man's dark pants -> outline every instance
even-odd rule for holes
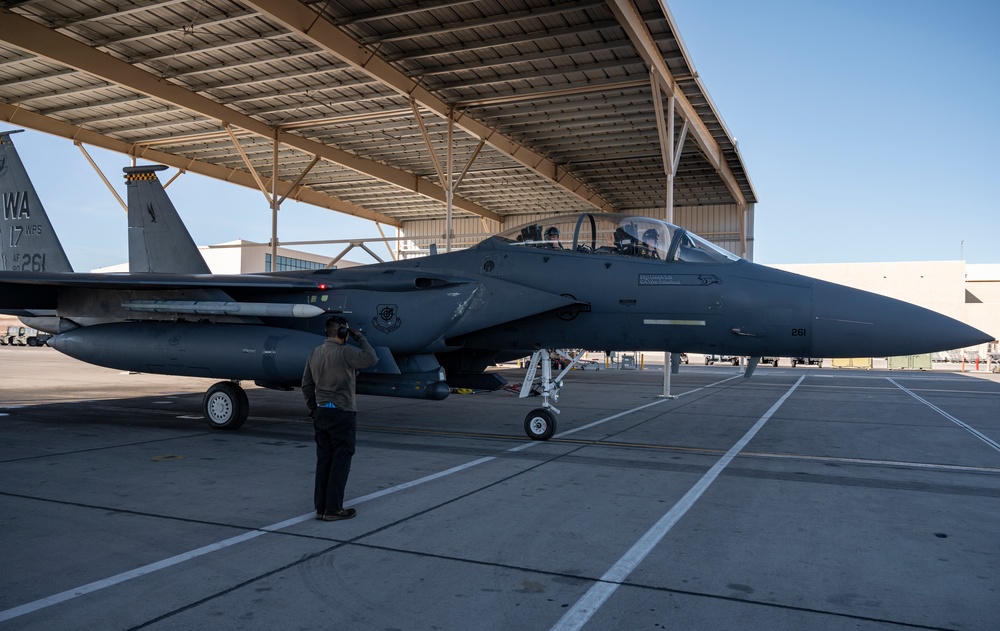
[[[356,420],[356,413],[333,408],[317,408],[313,416],[317,454],[317,463],[315,481],[314,502],[317,513],[332,513],[343,509],[345,489],[350,470],[352,457],[355,452]]]

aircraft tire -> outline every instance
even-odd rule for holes
[[[530,412],[525,418],[524,428],[527,435],[533,440],[548,440],[554,434],[556,427],[555,417],[549,410],[542,408],[536,408]]]
[[[249,411],[249,402],[245,391],[235,383],[227,381],[222,381],[215,384],[208,389],[203,398],[203,414],[208,425],[214,429],[231,430],[237,430],[243,425],[247,418]]]

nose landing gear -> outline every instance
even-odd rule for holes
[[[534,409],[526,416],[524,426],[526,434],[533,440],[547,440],[554,435],[556,427],[556,415],[561,412],[549,401],[557,402],[562,384],[562,380],[566,373],[574,367],[585,351],[579,351],[574,355],[565,351],[559,354],[570,357],[570,362],[553,379],[552,375],[552,365],[549,349],[539,349],[534,352],[519,393],[519,398],[525,398],[535,391],[543,397],[542,407]],[[536,386],[536,375],[540,363],[543,372]]]

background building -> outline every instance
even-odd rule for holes
[[[199,246],[199,251],[213,274],[233,274],[310,269],[321,269],[329,266],[333,258],[326,256],[281,247],[277,248],[277,262],[272,271],[271,256],[271,249],[269,245],[239,239],[233,241],[207,246]],[[99,273],[128,272],[128,262],[92,270]],[[337,269],[356,266],[362,264],[341,258],[332,268]]]

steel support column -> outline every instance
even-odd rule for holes
[[[280,202],[277,195],[276,184],[278,180],[279,143],[278,136],[278,129],[275,127],[273,139],[272,171],[270,201],[272,225],[271,238],[271,272],[277,271],[278,226],[278,212],[280,208]]]
[[[450,252],[452,247],[453,233],[453,200],[457,189],[485,144],[485,140],[481,140],[467,161],[460,175],[456,179],[454,173],[454,125],[453,116],[449,116],[447,120],[446,163],[444,169],[442,167],[421,114],[420,109],[416,101],[411,99],[410,103],[416,121],[418,125],[438,175],[439,180],[446,196],[446,221],[445,230],[446,252]],[[485,222],[486,216],[479,215]]]
[[[700,120],[694,107],[675,83],[665,60],[640,13],[631,0],[607,0],[607,4],[650,70],[665,87],[667,91],[675,97],[683,119],[692,125],[691,134],[706,158],[725,183],[728,190],[737,203],[747,203],[735,178],[726,161],[721,148],[704,123]]]
[[[674,186],[676,174],[689,127],[687,119],[685,119],[679,137],[675,143],[675,98],[672,90],[665,89],[664,85],[660,82],[656,73],[651,70],[650,75],[650,83],[655,113],[666,182],[666,221],[674,224]],[[665,91],[668,99],[668,108],[665,115],[662,102],[662,96]]]

